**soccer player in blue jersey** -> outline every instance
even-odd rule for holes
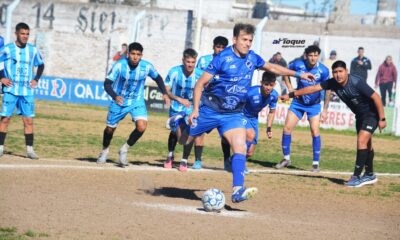
[[[269,107],[269,112],[267,118],[267,128],[266,133],[268,138],[271,139],[272,137],[272,124],[274,120],[275,112],[276,107],[278,99],[278,92],[274,88],[276,84],[276,75],[269,72],[265,71],[262,76],[261,85],[257,86],[250,87],[247,92],[246,101],[243,111],[244,117],[246,121],[246,138],[247,152],[246,157],[248,158],[252,156],[255,150],[256,146],[258,142],[258,127],[259,121],[258,117],[259,113],[267,106]]]
[[[355,114],[357,135],[357,148],[356,161],[353,175],[345,184],[349,187],[360,187],[369,184],[373,184],[377,182],[377,178],[373,170],[373,165],[374,151],[372,145],[372,135],[378,126],[380,131],[386,127],[386,121],[382,102],[378,94],[367,84],[363,78],[357,75],[349,74],[345,63],[339,60],[332,64],[332,68],[333,78],[316,85],[297,90],[281,97],[282,100],[287,100],[294,97],[318,92],[324,89],[329,89],[334,91],[339,97],[351,110]],[[364,176],[360,176],[364,168],[365,168]]]
[[[34,97],[33,88],[35,88],[44,70],[44,62],[37,48],[28,42],[30,31],[29,26],[25,23],[21,22],[16,25],[16,41],[5,45],[0,51],[0,58],[4,63],[4,69],[0,76],[3,87],[4,95],[2,101],[2,106],[0,128],[0,156],[2,156],[4,151],[4,144],[9,124],[15,108],[17,108],[17,114],[22,116],[28,158],[35,159],[39,158],[36,154],[33,149],[34,136],[33,131],[33,117],[35,116],[34,107]],[[33,76],[33,67],[37,67],[37,71],[35,76]]]
[[[217,128],[220,134],[225,137],[231,146],[234,153],[231,158],[232,163],[233,187],[232,202],[240,202],[249,199],[257,193],[257,188],[252,187],[246,188],[244,185],[244,173],[246,161],[246,139],[245,120],[242,113],[246,100],[247,89],[250,87],[253,74],[256,69],[260,69],[272,72],[273,74],[296,76],[311,80],[314,78],[311,73],[302,73],[293,71],[272,63],[265,62],[260,56],[250,50],[255,30],[254,25],[238,23],[234,26],[233,33],[233,45],[228,47],[215,57],[195,85],[194,94],[194,103],[193,110],[188,120],[190,125],[189,136],[185,141],[186,135],[178,129],[178,139],[187,143],[194,139],[192,138]]]
[[[203,71],[195,67],[197,57],[197,53],[194,49],[188,48],[183,53],[182,64],[171,68],[166,78],[165,82],[168,95],[172,101],[170,107],[169,114],[170,118],[182,112],[188,115],[193,111],[193,90],[196,82],[200,77]],[[172,164],[174,159],[174,151],[178,140],[174,129],[171,129],[168,140],[168,151],[169,151],[167,159],[164,164],[164,168],[172,168]],[[203,136],[202,136],[195,139],[195,162],[193,166],[194,169],[201,169],[201,156],[203,148]],[[187,161],[194,143],[192,143],[184,146],[182,159],[179,167],[179,171],[187,171]]]
[[[129,45],[128,50],[128,58],[124,58],[116,62],[106,77],[104,84],[105,91],[110,95],[112,99],[107,117],[107,124],[103,134],[103,149],[96,163],[105,163],[109,152],[109,146],[118,123],[129,113],[132,119],[135,123],[136,128],[131,133],[125,144],[119,149],[119,164],[122,168],[128,165],[127,154],[129,147],[133,146],[143,134],[147,127],[147,112],[144,97],[144,89],[145,81],[147,76],[151,77],[157,84],[163,94],[163,98],[169,106],[169,97],[167,96],[165,86],[162,78],[151,63],[142,59],[143,53],[143,48],[140,43],[134,42]]]
[[[213,57],[220,53],[221,51],[225,49],[228,44],[228,39],[222,36],[218,36],[214,38],[213,43],[213,54],[205,55],[200,57],[196,66],[198,68],[202,70],[205,70],[208,66],[211,61],[212,61]]]
[[[302,119],[305,112],[310,125],[310,129],[312,137],[313,157],[312,167],[311,171],[316,172],[320,171],[319,165],[321,145],[321,141],[319,129],[320,125],[320,116],[321,108],[320,104],[321,100],[321,92],[311,94],[302,96],[294,99],[289,108],[283,130],[282,141],[283,158],[275,167],[278,169],[290,166],[291,163],[290,156],[291,134],[298,121]],[[289,64],[289,68],[297,72],[307,73],[312,73],[315,77],[315,81],[310,81],[297,77],[297,90],[301,89],[308,86],[312,86],[328,80],[329,76],[329,69],[319,62],[318,61],[321,50],[316,45],[310,45],[305,50],[306,60],[299,59]],[[322,115],[322,119],[326,120],[327,109],[329,105],[330,91],[327,91],[325,98]],[[289,91],[293,91],[293,87],[286,77],[285,82],[288,87]]]

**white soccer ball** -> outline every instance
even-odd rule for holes
[[[218,189],[212,188],[210,189],[209,189],[205,192],[204,193],[202,197],[202,203],[205,210],[205,211],[210,212],[218,212],[222,210],[220,209],[223,209],[225,205],[225,197],[222,191]]]

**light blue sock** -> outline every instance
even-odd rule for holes
[[[246,162],[246,157],[244,154],[234,153],[231,158],[232,162],[232,168],[233,182],[233,186],[243,186],[244,184],[244,173]]]

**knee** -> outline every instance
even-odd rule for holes
[[[31,118],[26,118],[28,119],[24,119],[23,122],[25,128],[30,127],[34,126],[33,125],[33,119]]]
[[[105,128],[105,132],[108,134],[113,134],[115,130],[116,129],[108,126]]]
[[[245,141],[244,141],[240,139],[236,139],[231,143],[233,143],[232,145],[232,149],[234,153],[237,153],[246,154],[246,149],[247,147]]]
[[[285,125],[283,128],[283,133],[287,134],[291,134],[292,130],[292,127],[288,126]]]
[[[256,134],[253,132],[249,133],[248,133],[246,137],[246,141],[248,142],[252,142],[255,138]]]
[[[1,118],[1,124],[3,124],[8,125],[10,122],[11,118],[9,117],[5,117]]]
[[[147,123],[145,122],[146,123],[137,124],[136,128],[138,131],[143,133],[146,129],[147,127]]]

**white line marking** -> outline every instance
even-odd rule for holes
[[[177,172],[177,169],[165,169],[161,167],[149,166],[143,166],[131,165],[125,168],[116,167],[115,164],[109,163],[98,165],[91,166],[75,165],[49,164],[39,164],[36,160],[34,164],[0,164],[0,170],[3,169],[71,169],[92,170],[105,171],[103,170],[116,171],[126,171],[124,172],[133,171],[152,171]],[[322,171],[318,173],[313,173],[309,171],[299,170],[292,170],[288,169],[284,170],[264,169],[250,169],[250,173],[282,174],[293,175],[308,175],[312,176],[335,175],[345,175],[347,176],[353,174],[352,172],[344,172],[326,171]],[[227,172],[222,170],[214,169],[206,169],[202,168],[204,169],[198,170],[188,169],[189,172],[196,173],[220,173],[227,174]],[[396,173],[376,173],[377,176],[400,177],[400,174]]]
[[[140,202],[132,202],[131,205],[156,209],[168,211],[173,212],[178,212],[190,214],[198,214],[203,215],[218,216],[236,218],[253,218],[257,215],[249,212],[239,211],[232,211],[222,210],[222,211],[218,213],[214,212],[208,212],[204,211],[201,207],[189,206],[185,205],[169,204],[156,203]]]

